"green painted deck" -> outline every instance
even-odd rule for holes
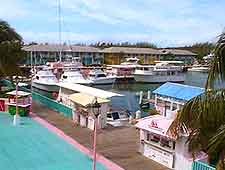
[[[92,162],[91,158],[84,154],[62,139],[35,121],[28,117],[21,118],[21,125],[13,126],[12,123],[13,117],[6,113],[0,113],[0,132],[1,130],[0,139],[0,170],[92,170]],[[97,170],[103,170],[106,168],[98,162],[97,166]]]

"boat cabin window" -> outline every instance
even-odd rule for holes
[[[102,77],[106,77],[106,75],[104,74],[98,74],[97,76],[98,78]]]
[[[93,77],[94,79],[95,75],[94,74],[90,74],[89,77]]]
[[[39,80],[39,76],[36,76],[36,79]]]
[[[113,121],[114,120],[120,119],[119,114],[118,112],[112,112]]]
[[[63,75],[63,79],[67,79],[67,76]]]
[[[110,113],[108,113],[107,116],[107,118],[112,118],[112,114]]]
[[[150,68],[144,67],[144,71],[148,71],[149,69]]]

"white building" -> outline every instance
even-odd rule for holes
[[[204,89],[197,87],[190,86],[177,84],[173,83],[165,83],[153,92],[155,95],[155,104],[156,108],[161,114],[147,117],[140,120],[135,126],[140,130],[140,140],[139,151],[145,156],[169,168],[177,170],[191,170],[193,161],[192,155],[188,151],[188,147],[186,141],[189,133],[184,131],[179,138],[172,136],[168,131],[168,130],[174,119],[176,115],[177,110],[179,110],[184,104],[186,102],[192,98],[204,92]],[[208,157],[203,153],[199,153],[197,160],[204,160]]]
[[[73,109],[73,120],[77,123],[84,127],[87,127],[93,130],[94,125],[94,121],[93,112],[91,109],[90,105],[93,104],[94,99],[97,99],[97,101],[101,106],[99,110],[100,110],[100,115],[98,121],[99,128],[103,128],[106,127],[107,121],[107,113],[110,109],[109,104],[111,98],[115,96],[124,96],[117,93],[110,92],[103,90],[78,84],[66,83],[59,83],[58,86],[60,87],[59,90],[58,101],[69,107]]]
[[[110,100],[101,98],[99,98],[83,93],[75,93],[71,95],[70,96],[69,98],[72,104],[73,112],[73,121],[74,121],[78,124],[84,127],[88,127],[89,129],[94,130],[94,122],[95,116],[92,107],[91,107],[94,101],[97,100],[98,103],[100,104],[98,120],[98,128],[105,128],[107,125],[107,113],[110,109],[109,104]]]

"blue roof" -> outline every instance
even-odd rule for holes
[[[164,84],[160,86],[160,87],[153,91],[153,93],[157,94],[174,98],[181,100],[185,100],[187,101],[203,93],[204,93],[205,89],[203,88],[192,86],[168,82]]]

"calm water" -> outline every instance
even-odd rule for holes
[[[124,95],[124,97],[113,97],[112,100],[112,106],[116,108],[123,109],[127,109],[131,111],[132,112],[134,112],[140,109],[139,106],[139,97],[137,94],[141,91],[143,91],[146,96],[148,90],[152,91],[161,85],[162,84],[146,84],[134,83],[129,82],[131,83],[118,84],[110,85],[100,85],[94,87],[113,92],[116,92]],[[207,77],[207,73],[191,72],[187,72],[185,76],[186,76],[184,84],[196,86],[200,87],[204,87]],[[38,90],[38,92],[45,95],[49,97],[51,97],[52,94],[44,92]]]

